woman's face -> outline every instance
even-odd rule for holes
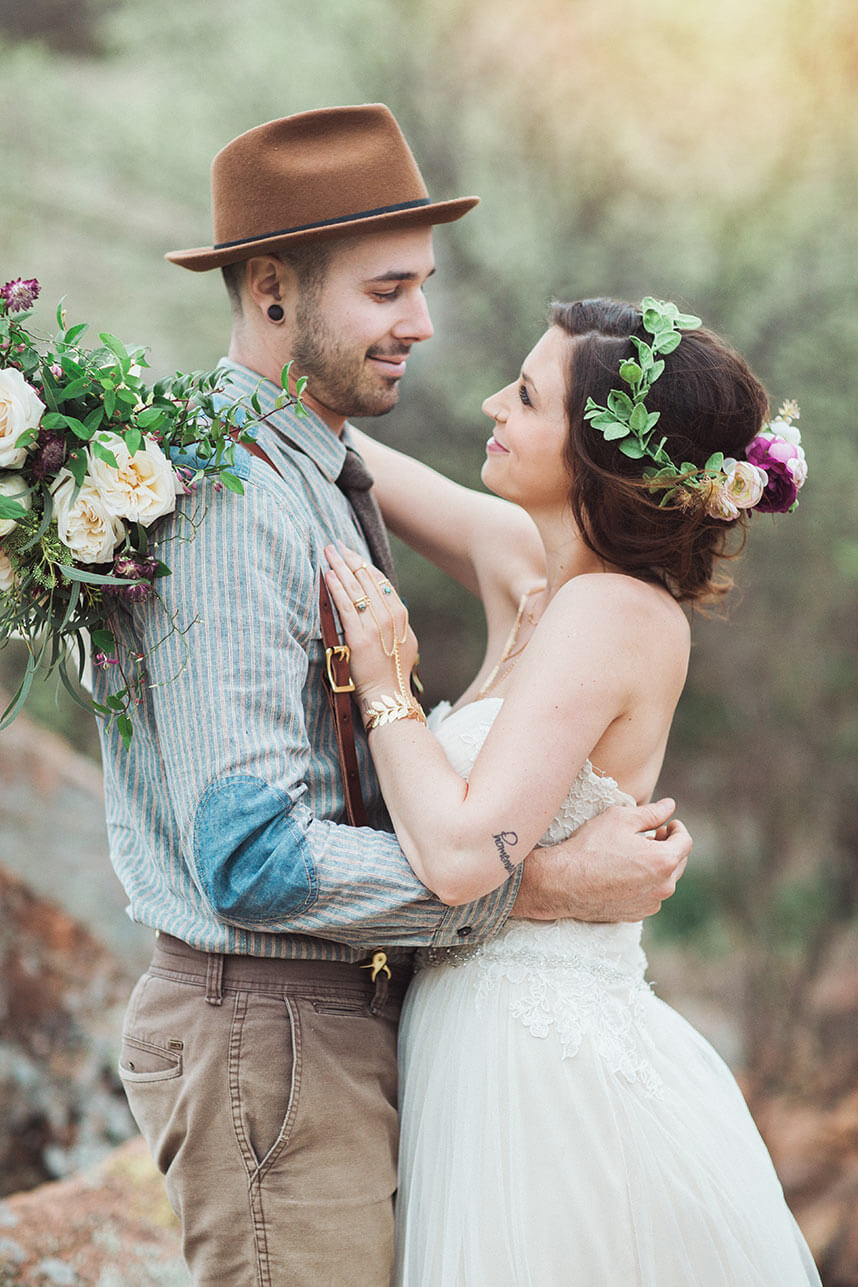
[[[486,399],[481,410],[495,421],[495,429],[488,441],[481,478],[490,490],[532,512],[568,505],[569,481],[565,453],[568,430],[565,410],[566,376],[570,358],[570,338],[559,327],[550,327],[524,361],[520,378]]]

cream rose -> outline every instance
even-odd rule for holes
[[[28,492],[27,483],[21,474],[12,474],[0,479],[0,495],[13,499],[27,510],[32,509],[32,498]],[[19,521],[11,517],[6,519],[0,519],[0,538],[11,532]]]
[[[741,461],[734,464],[727,474],[725,489],[726,495],[735,507],[741,510],[753,508],[762,497],[768,477],[762,469],[746,461]]]
[[[33,388],[25,381],[21,372],[14,368],[0,369],[0,468],[16,468],[22,465],[26,457],[26,450],[15,446],[18,437],[27,430],[38,427],[45,407]]]
[[[15,580],[13,567],[8,557],[0,546],[0,593],[8,593],[13,589]]]
[[[59,536],[80,563],[105,564],[112,558],[116,545],[124,538],[126,530],[122,522],[108,510],[99,492],[87,476],[75,498],[75,480],[69,469],[62,469],[51,488]]]
[[[144,439],[144,446],[132,456],[124,442],[117,434],[101,433],[96,440],[112,452],[117,462],[116,468],[89,452],[88,475],[101,496],[105,510],[114,517],[126,519],[146,526],[174,509],[176,495],[183,490],[173,467],[157,443],[149,439]]]

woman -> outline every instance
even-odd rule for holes
[[[352,652],[352,666],[383,791],[402,847],[420,878],[450,904],[464,903],[505,881],[536,843],[553,844],[609,804],[647,800],[655,787],[688,660],[690,633],[682,604],[717,598],[726,588],[714,571],[732,531],[752,507],[788,509],[807,471],[789,418],[763,433],[767,396],[740,357],[675,306],[646,299],[640,309],[604,299],[554,307],[552,325],[527,358],[520,379],[486,400],[483,409],[495,423],[481,477],[497,498],[475,495],[362,438],[391,527],[478,593],[485,606],[489,644],[480,674],[453,709],[434,716],[431,733],[406,684],[417,646],[393,588],[350,551],[329,549],[329,582]],[[713,1050],[645,985],[639,925],[563,923],[510,922],[493,941],[471,952],[424,960],[410,992],[401,1033],[403,1084],[398,1279],[402,1287],[584,1287],[790,1286],[820,1282],[736,1083]]]

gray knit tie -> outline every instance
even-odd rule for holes
[[[367,543],[373,564],[381,570],[395,586],[396,584],[390,547],[380,510],[371,491],[373,480],[361,456],[353,449],[347,446],[345,460],[336,482],[349,501]]]

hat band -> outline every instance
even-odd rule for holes
[[[430,199],[427,197],[415,200],[366,210],[326,220],[291,227],[248,238],[244,238],[215,244],[212,248],[217,251],[268,240],[273,238],[350,222],[380,215],[424,207],[430,204]]]

